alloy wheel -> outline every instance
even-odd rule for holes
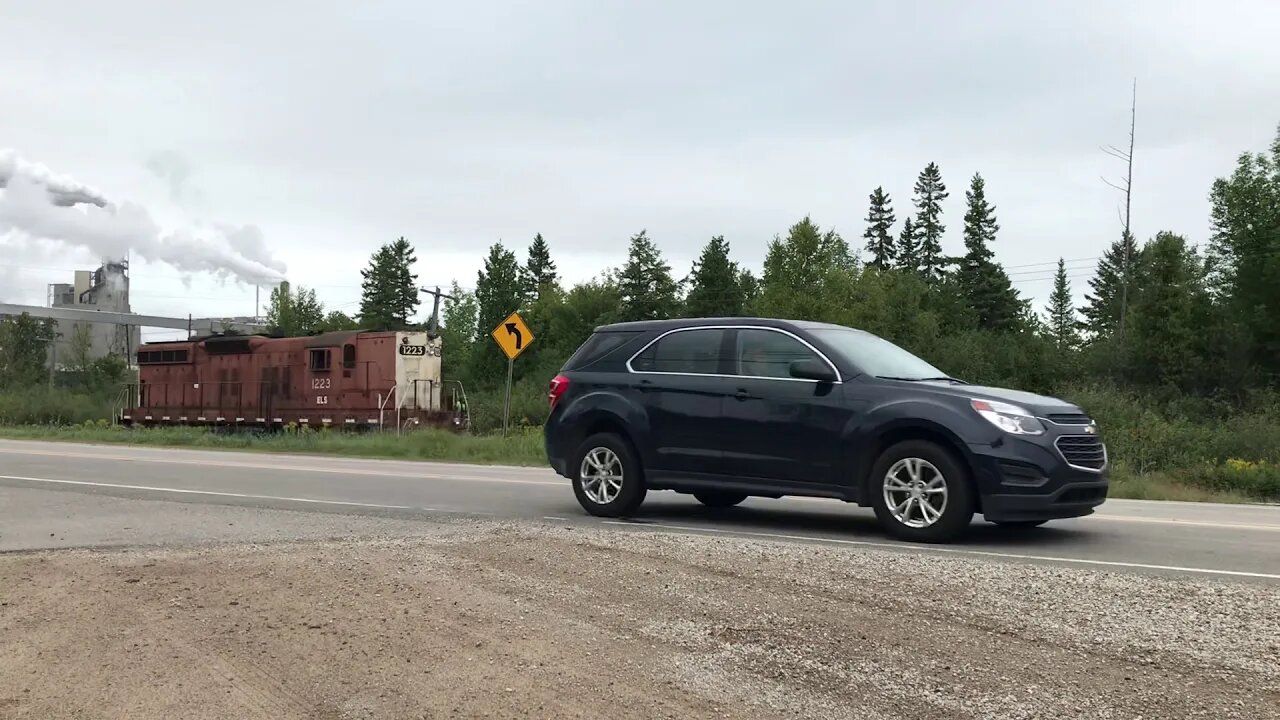
[[[943,515],[947,507],[948,495],[947,482],[940,470],[930,462],[921,458],[909,457],[897,461],[888,469],[883,482],[883,493],[886,507],[893,518],[907,527],[916,528],[926,528],[937,522]]]
[[[606,447],[595,447],[584,456],[579,473],[582,490],[588,499],[597,504],[604,505],[612,502],[617,498],[623,487],[624,477],[622,462],[614,451]]]

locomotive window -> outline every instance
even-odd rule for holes
[[[329,349],[310,349],[310,369],[313,371],[326,371],[330,369],[331,365],[331,353]]]
[[[353,369],[356,364],[356,347],[352,344],[346,344],[343,349],[343,365],[344,369]]]

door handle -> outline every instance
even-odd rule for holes
[[[733,396],[738,400],[745,400],[750,398],[751,396],[746,389],[739,388]]]

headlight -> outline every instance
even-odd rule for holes
[[[1043,425],[1025,409],[1014,405],[993,401],[973,399],[970,404],[977,413],[997,427],[1012,434],[1019,435],[1040,435],[1044,433],[1045,429]]]

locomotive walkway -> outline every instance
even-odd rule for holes
[[[710,513],[692,500],[672,493],[651,493],[638,519],[631,522],[604,521],[583,515],[566,482],[547,469],[130,447],[117,447],[0,440],[0,486],[104,495],[126,498],[387,516],[403,520],[425,520],[445,514],[607,528],[620,532],[669,532],[751,537],[799,543],[894,548],[915,552],[982,557],[1035,564],[1086,567],[1126,572],[1280,583],[1280,507],[1110,500],[1092,517],[1055,522],[1034,531],[1012,533],[976,519],[972,535],[960,544],[942,547],[908,546],[886,538],[876,528],[870,510],[833,501],[752,499],[730,512]],[[183,528],[148,529],[145,518],[123,530],[118,523],[98,523],[91,517],[10,516],[0,507],[0,551],[100,545],[148,545],[182,541]]]

